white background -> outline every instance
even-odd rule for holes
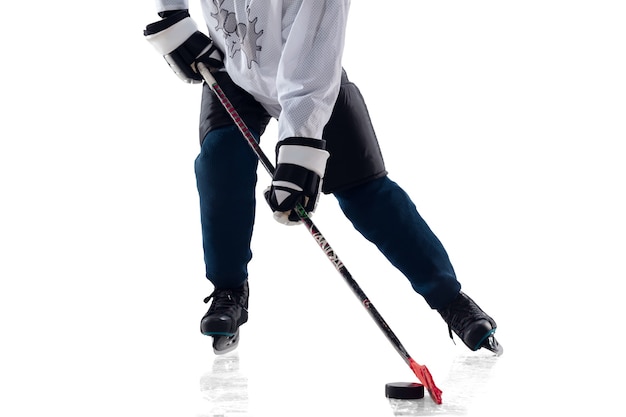
[[[496,319],[505,353],[490,372],[475,375],[485,389],[465,400],[449,395],[447,401],[461,406],[451,414],[546,415],[576,411],[615,416],[624,371],[623,300],[625,233],[626,45],[625,8],[620,1],[421,1],[385,2],[354,0],[343,64],[366,98],[391,177],[411,194],[419,210],[446,246],[465,290]],[[199,335],[198,326],[211,286],[204,280],[193,163],[198,147],[199,86],[183,85],[143,38],[142,29],[156,18],[152,2],[92,3],[71,0],[60,3],[39,1],[3,6],[0,147],[0,414],[8,416],[209,416],[211,404],[201,398],[199,381],[212,367],[210,340]],[[251,276],[250,322],[242,329],[241,360],[249,381],[250,415],[392,415],[382,390],[385,382],[414,378],[305,231],[276,224],[261,201],[258,211]],[[459,393],[452,364],[467,353],[462,344],[452,345],[443,322],[410,288],[406,280],[349,226],[331,196],[323,196],[313,219],[416,361],[427,364],[444,393]],[[275,126],[271,125],[262,141],[267,153],[273,152]],[[444,415],[447,409],[425,408],[419,413]],[[199,4],[191,2],[192,16],[201,21]],[[260,169],[259,197],[268,180]],[[458,371],[471,379],[473,374],[471,366]]]

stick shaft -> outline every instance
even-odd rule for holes
[[[301,205],[297,205],[296,211],[309,232],[359,300],[398,353],[414,372],[422,384],[428,388],[432,395],[438,390],[431,378],[425,378],[422,372],[415,371],[420,365],[413,360],[398,338],[352,276],[336,253]],[[268,173],[273,176],[275,168],[259,146],[256,140],[237,111],[226,96],[208,69],[204,64],[199,63],[198,67],[203,77],[228,113]],[[433,398],[436,402],[441,403],[440,394]]]
[[[207,83],[236,125],[254,152],[261,163],[269,174],[273,176],[275,169],[271,162],[262,150],[251,132],[245,123],[220,87],[208,68],[203,64],[199,62],[198,67],[201,74]]]

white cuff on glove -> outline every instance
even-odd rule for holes
[[[277,164],[287,163],[301,166],[311,171],[315,172],[318,176],[323,177],[325,172],[327,161],[329,157],[329,152],[325,150],[297,145],[283,145],[280,146],[277,158]]]
[[[173,25],[159,32],[146,36],[146,38],[156,49],[161,55],[167,55],[177,48],[182,44],[198,30],[196,23],[192,18],[186,17]]]

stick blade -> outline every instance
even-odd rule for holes
[[[412,359],[409,359],[410,365],[411,368],[419,380],[427,389],[430,395],[434,402],[438,404],[442,404],[442,392],[435,384],[432,376],[426,366],[420,365]]]

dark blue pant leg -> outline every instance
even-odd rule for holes
[[[402,188],[386,176],[335,194],[340,206],[344,213],[354,226],[365,238],[374,243],[390,262],[408,278],[415,291],[423,296],[432,309],[440,308],[449,304],[460,290],[461,286],[457,279],[449,258],[442,244],[422,218],[410,198]]]
[[[250,246],[255,216],[255,198],[256,172],[258,160],[241,134],[235,126],[227,126],[210,131],[204,139],[198,156],[195,161],[195,170],[200,203],[202,234],[206,275],[216,288],[237,288],[247,279],[247,266],[252,257]]]

